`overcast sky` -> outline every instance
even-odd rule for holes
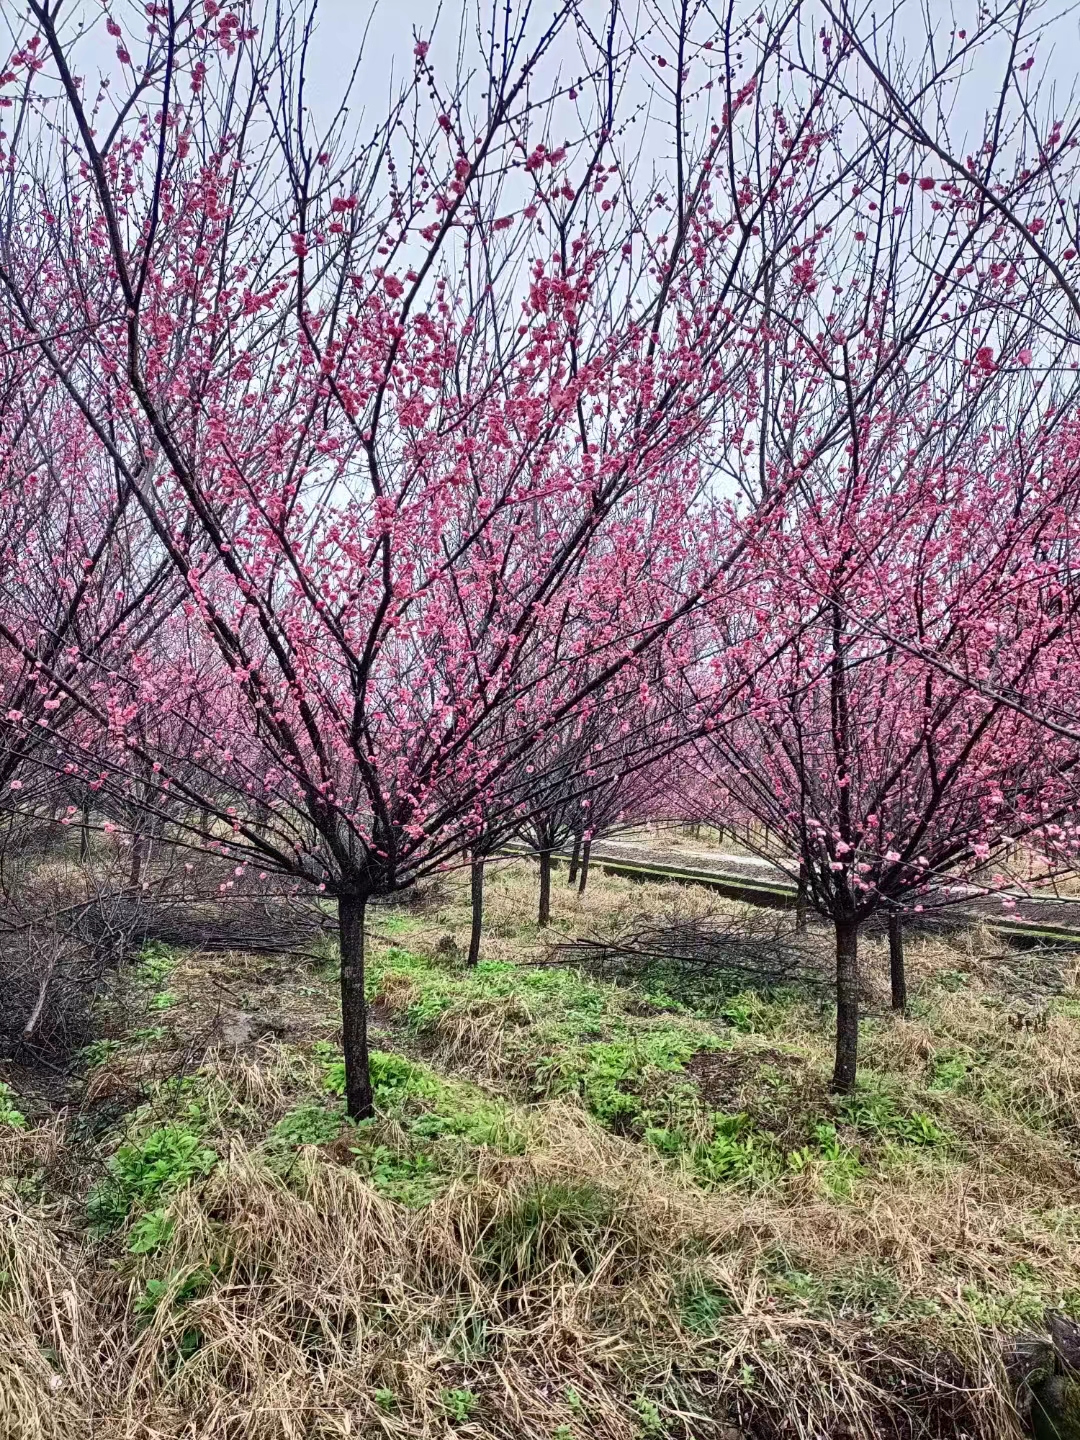
[[[412,74],[413,33],[434,34],[431,58],[437,71],[451,71],[463,30],[473,50],[478,10],[487,17],[493,0],[333,0],[317,0],[317,32],[308,65],[310,102],[315,113],[339,99],[362,46],[363,55],[352,105],[354,115],[382,116],[396,83]],[[876,0],[861,7],[863,32],[872,18],[898,8],[899,18],[887,58],[893,61],[904,46],[913,54],[923,51],[928,27],[934,30],[940,46],[953,30],[973,30],[978,0]],[[1080,44],[1080,4],[1075,0],[1037,0],[1029,6],[1028,30],[1045,25],[1032,80],[1043,71],[1060,96],[1060,109],[1075,85]],[[114,14],[134,38],[141,32],[141,0],[67,0],[62,10],[67,27],[90,26],[78,49],[83,72],[116,71],[114,43],[104,31],[103,14]],[[970,135],[980,125],[986,104],[991,103],[1007,49],[1001,44],[986,48],[957,85],[951,97],[953,140]],[[675,0],[624,0],[625,24],[640,36],[648,36],[657,13],[671,13]],[[553,0],[508,0],[516,16],[529,9],[537,31],[555,8]],[[25,12],[23,0],[0,0],[0,25],[15,35]],[[807,35],[817,30],[822,14],[818,0],[805,0],[802,9]],[[581,0],[582,13],[600,23],[607,9],[606,0]],[[739,0],[740,12],[750,18],[758,8],[758,0]],[[574,54],[561,57],[566,75],[574,74]],[[761,0],[762,8],[773,12],[777,0]],[[702,7],[701,29],[709,24],[706,10]],[[725,5],[715,2],[710,9],[718,15]],[[267,0],[253,0],[256,14]],[[654,47],[646,40],[646,55]]]

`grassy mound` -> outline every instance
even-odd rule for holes
[[[492,877],[492,956],[471,973],[458,960],[467,919],[459,893],[434,917],[377,917],[369,978],[378,1117],[356,1126],[344,1118],[332,964],[152,950],[129,978],[126,1006],[102,1010],[104,1037],[87,1052],[80,1101],[64,1116],[34,1117],[32,1098],[1,1092],[0,1436],[280,1440],[359,1436],[589,1437],[1004,1436],[1021,1433],[1025,1391],[1011,1361],[1018,1335],[1040,1331],[1046,1306],[1080,1316],[1080,1205],[1076,1204],[1080,1005],[1075,973],[1062,972],[1037,1025],[1023,1024],[998,945],[979,936],[912,946],[913,1013],[904,1023],[874,1004],[882,958],[869,946],[864,1082],[842,1103],[827,1094],[830,1013],[812,995],[740,993],[712,982],[655,972],[616,986],[550,963],[527,922],[530,872],[521,865]],[[630,905],[660,913],[673,892],[607,878],[581,901],[561,894],[557,923],[570,933]]]

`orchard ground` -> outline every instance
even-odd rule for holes
[[[861,1081],[854,1097],[830,1097],[833,1009],[813,984],[759,993],[734,979],[653,966],[613,983],[551,960],[560,938],[616,933],[631,920],[710,913],[737,928],[743,912],[694,888],[630,883],[595,870],[581,899],[556,875],[552,929],[534,926],[536,867],[522,861],[490,869],[484,962],[467,970],[468,885],[454,879],[428,908],[374,911],[368,977],[378,1117],[356,1126],[344,1118],[335,959],[330,944],[313,957],[177,952],[155,944],[114,981],[67,1106],[57,1111],[15,1070],[0,1102],[0,1434],[6,1439],[327,1440],[331,1437],[659,1437],[901,1435],[1004,1437],[1023,1432],[1026,1389],[1040,1363],[1022,1337],[1041,1330],[1047,1307],[1080,1317],[1080,968],[1076,957],[1014,955],[986,930],[908,942],[910,1015],[890,1014],[885,940],[866,938]],[[832,935],[810,936],[827,976]]]

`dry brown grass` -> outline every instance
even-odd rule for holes
[[[1017,1028],[991,935],[909,944],[914,1013],[905,1023],[884,1010],[885,945],[868,940],[865,1067],[931,1114],[951,1138],[939,1147],[907,1148],[840,1129],[859,1174],[845,1189],[820,1156],[765,1182],[704,1188],[690,1168],[600,1126],[573,1096],[526,1106],[519,1039],[550,1019],[533,992],[460,995],[417,1032],[406,1021],[425,993],[422,977],[385,956],[390,943],[433,954],[446,933],[464,947],[468,916],[460,885],[437,911],[396,924],[377,916],[375,1028],[382,1046],[424,1056],[439,1074],[474,1076],[515,1118],[518,1153],[445,1139],[449,1179],[427,1204],[397,1204],[357,1169],[348,1130],[330,1142],[284,1151],[266,1138],[299,1105],[326,1102],[318,1041],[333,1037],[333,984],[325,973],[235,957],[186,956],[167,983],[179,993],[158,1045],[120,1052],[90,1074],[86,1105],[142,1085],[145,1104],[129,1118],[135,1134],[198,1108],[198,1127],[220,1158],[214,1171],[164,1200],[171,1227],[156,1252],[129,1254],[125,1230],[104,1241],[89,1237],[63,1120],[0,1136],[0,1332],[0,1440],[371,1440],[443,1440],[455,1434],[474,1440],[719,1440],[723,1437],[953,1437],[1006,1440],[1022,1433],[1004,1363],[1010,1335],[1034,1323],[1020,1274],[1080,1296],[1075,1118],[1080,1081],[1080,1019],[1061,1009],[1041,1029]],[[761,1012],[759,1028],[727,1034],[711,1106],[749,1111],[793,1147],[806,1118],[828,1103],[829,1015],[794,1001]],[[585,933],[671,908],[674,890],[595,874],[584,899],[555,884],[555,934]],[[542,961],[550,943],[531,923],[535,874],[521,863],[490,875],[487,957]],[[395,1157],[411,1144],[403,1116],[386,1115],[371,1134]],[[237,1014],[260,1017],[260,1006],[290,1020],[287,1034],[254,1022],[234,1044],[222,1038]],[[958,1054],[976,1059],[965,1085],[932,1089],[942,1061]],[[645,1034],[664,1019],[612,992],[625,1025]],[[740,908],[688,890],[680,902],[738,917]],[[193,1058],[176,1034],[191,1025],[210,1042]],[[683,1017],[688,1035],[716,1036],[710,1019]],[[191,1089],[161,1081],[200,1066]],[[718,1300],[702,1323],[693,1296]]]
[[[643,1432],[634,1392],[667,1393],[659,1418],[669,1434],[716,1436],[739,1414],[797,1435],[902,1433],[921,1408],[956,1416],[971,1434],[1002,1437],[1013,1432],[997,1352],[962,1305],[947,1301],[939,1351],[863,1321],[825,1321],[806,1311],[778,1312],[761,1267],[762,1257],[815,1236],[822,1264],[889,1244],[915,1278],[926,1225],[879,1205],[840,1217],[816,1198],[784,1208],[707,1194],[659,1171],[638,1146],[604,1133],[573,1111],[556,1106],[545,1115],[545,1143],[524,1158],[491,1157],[471,1183],[452,1186],[427,1208],[409,1211],[380,1197],[355,1173],[308,1149],[285,1179],[237,1140],[209,1184],[181,1192],[170,1207],[174,1230],[152,1271],[173,1277],[148,1320],[137,1311],[141,1274],[133,1274],[125,1294],[102,1282],[86,1250],[66,1255],[49,1226],[9,1208],[4,1214],[12,1277],[4,1291],[6,1436],[132,1440],[163,1436],[223,1440],[318,1440],[355,1435],[445,1436],[445,1393],[465,1389],[476,1397],[465,1434],[515,1437],[550,1436],[561,1423],[583,1434],[630,1440]],[[729,1297],[729,1310],[705,1338],[680,1321],[679,1294],[688,1283],[709,1283]],[[212,1263],[217,1273],[205,1293],[177,1305],[186,1278]],[[193,1329],[202,1344],[182,1365],[177,1357]]]

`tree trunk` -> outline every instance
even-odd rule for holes
[[[83,805],[81,816],[79,847],[79,861],[87,861],[90,856],[90,824],[91,814],[89,805]]]
[[[364,981],[364,928],[366,905],[366,897],[343,895],[338,900],[340,958],[340,982],[346,1106],[348,1115],[355,1120],[370,1118],[374,1112],[369,1066]]]
[[[795,925],[796,933],[801,934],[806,932],[808,920],[808,879],[806,866],[804,861],[800,859],[796,899],[796,912]]]
[[[573,887],[577,880],[582,839],[582,835],[579,831],[574,838],[574,843],[569,867],[567,883],[568,887]]]
[[[888,922],[892,1008],[902,1014],[906,1013],[907,995],[901,914],[896,911],[889,911]]]
[[[541,850],[539,854],[540,881],[538,925],[545,928],[550,922],[551,893],[551,850]]]
[[[478,963],[481,941],[483,912],[484,868],[485,862],[482,856],[474,855],[471,865],[471,925],[470,944],[466,963],[470,966],[474,966]]]
[[[591,837],[584,840],[581,860],[580,877],[578,888],[579,896],[585,893],[589,869],[591,845]]]
[[[859,1016],[858,991],[858,923],[849,917],[835,919],[836,951],[836,999],[837,1005],[835,1065],[832,1086],[834,1092],[845,1094],[853,1090],[856,1078]]]
[[[144,841],[142,836],[137,833],[132,838],[131,859],[129,875],[129,884],[133,889],[140,884],[144,858]]]

